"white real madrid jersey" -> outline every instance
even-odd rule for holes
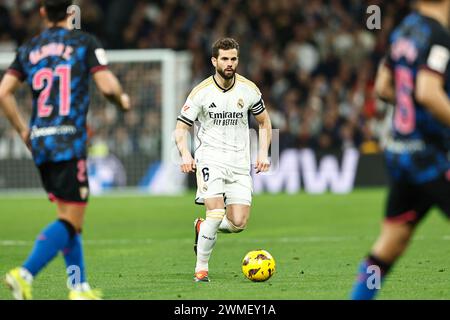
[[[232,86],[227,89],[221,88],[211,75],[192,90],[181,110],[178,120],[192,126],[197,119],[200,126],[197,131],[195,157],[197,163],[221,165],[242,172],[250,172],[250,147],[249,124],[249,113],[256,115],[262,113],[265,109],[261,93],[255,84],[236,73]]]

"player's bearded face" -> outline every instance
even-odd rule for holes
[[[219,49],[219,57],[216,60],[216,69],[220,76],[227,80],[233,78],[235,74],[238,63],[238,53],[236,49],[224,50]]]
[[[224,68],[220,68],[218,65],[217,70],[217,72],[225,79],[231,79],[233,78],[236,71],[236,68],[228,67]]]

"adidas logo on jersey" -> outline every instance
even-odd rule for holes
[[[210,109],[211,108],[217,108],[217,107],[213,102],[208,108]]]

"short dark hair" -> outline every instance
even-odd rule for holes
[[[218,58],[219,54],[219,49],[226,50],[235,49],[239,52],[239,45],[237,41],[235,39],[231,38],[224,38],[220,39],[215,42],[214,43],[212,47],[212,57]]]
[[[41,6],[43,6],[46,10],[48,19],[52,22],[59,22],[63,20],[67,17],[67,8],[72,5],[73,1],[71,0],[42,0],[41,2]]]

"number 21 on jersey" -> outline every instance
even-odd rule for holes
[[[36,91],[42,90],[39,95],[37,102],[37,113],[39,117],[46,117],[50,116],[53,110],[54,106],[47,104],[48,98],[50,97],[51,91],[55,78],[59,77],[59,116],[66,116],[70,113],[71,93],[70,87],[71,79],[71,65],[57,65],[54,71],[50,68],[42,68],[34,75],[32,85],[33,90]]]

